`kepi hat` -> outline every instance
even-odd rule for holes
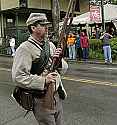
[[[27,26],[28,26],[35,23],[37,21],[39,21],[39,24],[43,24],[41,25],[45,24],[43,25],[48,24],[50,24],[50,22],[48,22],[46,15],[43,13],[31,13],[29,17],[26,22]]]

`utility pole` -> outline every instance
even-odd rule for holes
[[[104,16],[104,7],[103,0],[101,0],[101,8],[102,20],[102,31],[104,32],[105,31],[105,27]]]

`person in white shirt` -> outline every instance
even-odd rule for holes
[[[9,41],[12,52],[12,56],[15,56],[15,38],[11,38],[10,41]]]

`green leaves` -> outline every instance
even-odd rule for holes
[[[95,39],[91,39],[88,41],[90,41],[89,56],[90,59],[103,59],[104,58],[103,55],[103,42],[102,41],[98,39],[99,40]],[[112,56],[113,60],[117,60],[117,38],[112,38],[111,40],[110,38],[110,43]]]

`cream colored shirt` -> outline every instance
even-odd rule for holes
[[[32,65],[32,61],[36,60],[35,59],[40,57],[41,52],[42,48],[37,44],[40,47],[38,48],[34,45],[28,41],[26,41],[24,42],[17,48],[13,63],[12,70],[12,78],[13,80],[18,86],[30,88],[42,90],[44,89],[45,81],[45,77],[48,73],[49,72],[45,69],[42,74],[38,76],[39,75],[32,75],[30,72],[31,67]],[[61,74],[64,74],[68,67],[68,65],[64,60],[63,58],[62,60],[62,65]],[[58,74],[56,81],[56,90],[58,87],[60,83],[62,87],[65,92],[63,85],[61,81],[61,76]],[[53,55],[56,48],[53,43],[50,42],[50,53],[51,57]],[[29,37],[29,41],[30,39],[33,43],[34,42],[34,38],[33,37]],[[48,65],[51,64],[51,59],[49,59]]]

